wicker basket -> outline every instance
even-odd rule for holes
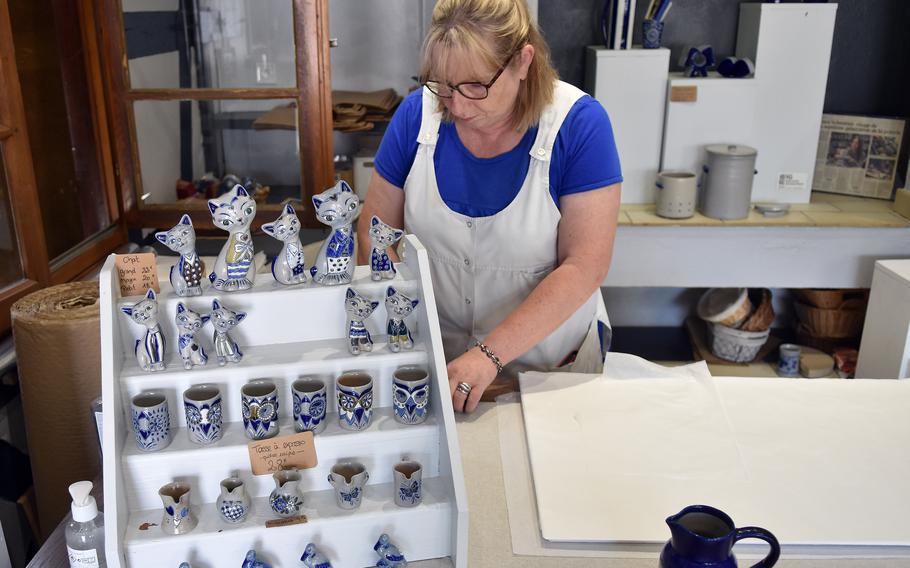
[[[833,338],[819,337],[812,334],[808,331],[804,325],[798,324],[796,331],[796,339],[798,344],[815,348],[829,354],[834,352],[838,348],[844,347],[859,348],[859,337],[845,338]]]
[[[798,318],[809,333],[817,337],[830,338],[847,338],[857,336],[861,333],[865,317],[865,309],[820,309],[795,301],[795,306]]]
[[[747,289],[743,288],[711,288],[702,295],[697,305],[697,313],[699,317],[707,322],[721,324],[726,326],[737,327],[747,318],[752,308]]]
[[[798,297],[806,304],[812,307],[823,309],[838,309],[844,307],[844,303],[849,301],[853,305],[860,304],[864,306],[868,298],[868,290],[864,289],[800,289],[796,291]]]
[[[750,299],[756,307],[752,313],[738,329],[744,331],[755,332],[764,331],[770,328],[775,318],[775,315],[772,304],[772,295],[770,289],[750,289]]]
[[[770,328],[759,332],[750,332],[732,328],[718,324],[708,324],[711,344],[711,350],[714,355],[725,360],[738,363],[752,362],[768,339],[770,332]]]

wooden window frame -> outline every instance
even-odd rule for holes
[[[92,105],[92,126],[96,143],[95,153],[99,163],[107,209],[112,225],[73,247],[59,258],[49,260],[22,95],[13,42],[8,0],[0,0],[0,143],[4,158],[9,189],[11,219],[20,257],[23,275],[21,280],[0,289],[0,336],[11,328],[10,308],[15,301],[27,294],[50,285],[71,281],[91,272],[108,254],[127,241],[126,227],[122,221],[120,198],[115,186],[103,92],[94,10],[90,3],[78,2],[78,13],[89,99]]]
[[[162,228],[172,226],[182,213],[188,213],[197,227],[209,227],[212,220],[203,200],[195,207],[187,207],[186,203],[139,204],[142,187],[133,102],[146,100],[173,101],[199,100],[287,99],[296,100],[298,124],[297,133],[300,151],[300,173],[302,206],[298,212],[304,227],[321,227],[314,215],[305,213],[312,207],[310,198],[335,182],[332,155],[331,71],[329,57],[328,0],[292,0],[296,67],[296,86],[285,88],[226,88],[132,89],[130,84],[122,5],[120,0],[95,0],[101,3],[101,14],[106,25],[100,27],[104,54],[115,155],[115,171],[118,177],[125,221],[132,228]],[[267,204],[257,208],[255,224],[273,220],[280,212],[280,204]]]

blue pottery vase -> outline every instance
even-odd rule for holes
[[[720,510],[706,505],[693,505],[666,519],[671,532],[671,538],[663,549],[660,558],[660,568],[737,568],[737,563],[732,551],[735,542],[747,538],[757,538],[770,544],[770,551],[765,558],[753,566],[753,568],[769,568],[775,565],[780,555],[780,548],[777,539],[766,529],[755,527],[736,528],[731,518]]]

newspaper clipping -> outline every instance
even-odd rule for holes
[[[896,168],[905,122],[899,119],[823,114],[813,185],[813,190],[876,198],[890,199],[893,191]]]

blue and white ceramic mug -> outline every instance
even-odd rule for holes
[[[394,418],[401,424],[420,424],[426,420],[429,408],[430,394],[430,383],[428,373],[421,367],[399,367],[393,374],[392,386]]]
[[[221,439],[223,421],[221,392],[217,386],[204,384],[191,386],[183,394],[188,434],[191,441],[198,444],[206,445],[216,442]]]
[[[340,427],[349,430],[362,430],[368,428],[372,415],[373,389],[373,381],[371,376],[364,372],[345,372],[336,381],[336,389]]]
[[[169,421],[169,413],[165,394],[155,391],[145,391],[133,397],[131,401],[131,407],[132,425],[138,448],[143,451],[149,452],[161,450],[169,445],[171,441],[171,435]]]
[[[296,432],[311,431],[315,434],[323,431],[326,426],[327,396],[326,385],[323,380],[311,377],[302,377],[292,383],[293,415]]]
[[[279,429],[278,416],[279,405],[278,400],[278,391],[276,386],[273,382],[266,380],[256,380],[244,385],[241,390],[242,413],[246,434],[251,440],[260,440],[270,438],[278,434]]]

